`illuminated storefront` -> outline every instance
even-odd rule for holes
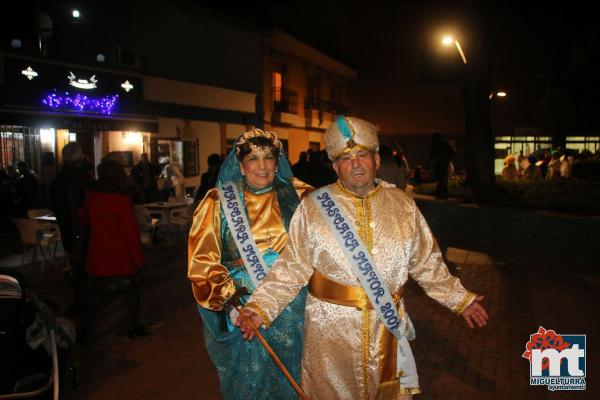
[[[566,136],[566,149],[570,150],[579,154],[585,151],[588,151],[594,154],[600,151],[600,136]]]
[[[48,187],[62,161],[61,150],[67,143],[76,141],[81,145],[84,153],[96,166],[109,151],[121,151],[129,166],[138,161],[142,152],[150,152],[151,135],[159,129],[155,118],[140,115],[140,104],[142,97],[142,80],[138,75],[105,69],[96,69],[31,58],[0,55],[4,76],[1,82],[2,94],[0,101],[0,166],[4,168],[23,160],[38,174],[43,185]]]
[[[497,136],[495,139],[495,151],[494,170],[496,175],[501,174],[505,158],[509,155],[513,155],[518,160],[520,156],[527,157],[530,155],[534,155],[538,157],[545,151],[551,151],[553,141],[551,136],[535,136]]]

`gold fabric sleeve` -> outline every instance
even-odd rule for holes
[[[207,194],[194,213],[192,226],[189,234],[188,253],[188,278],[191,282],[194,296],[199,305],[210,310],[221,310],[228,299],[234,294],[236,289],[234,281],[229,277],[227,268],[220,264],[221,256],[221,243],[220,230],[221,226],[220,213],[220,204],[217,189],[212,189]]]
[[[253,312],[259,316],[262,320],[265,327],[265,328],[269,328],[272,322],[268,317],[264,310],[257,304],[255,303],[249,303],[244,306],[244,310],[249,310]]]
[[[475,295],[467,291],[463,286],[458,278],[450,274],[446,265],[443,260],[443,257],[438,245],[429,228],[424,218],[415,205],[414,220],[414,230],[409,265],[409,273],[419,284],[423,288],[427,295],[446,307],[456,312],[461,308],[461,312],[470,304],[475,297]]]
[[[221,264],[221,220],[220,203],[217,189],[211,189],[195,211],[189,237],[188,252],[188,277],[192,283],[192,288],[195,299],[200,306],[213,310],[221,310],[228,299],[234,294],[236,289],[234,281],[229,277],[227,268]],[[244,190],[244,199],[253,235],[258,247],[262,252],[269,248],[277,252],[282,252],[287,243],[287,234],[281,220],[280,208],[277,199],[277,195],[274,191],[264,194],[256,195]],[[294,186],[299,197],[302,198],[315,189],[311,186],[292,177],[291,182]]]
[[[293,185],[295,188],[300,200],[304,199],[306,196],[315,190],[315,188],[308,184],[294,177],[293,176],[290,180]]]

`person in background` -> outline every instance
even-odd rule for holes
[[[308,160],[305,178],[307,183],[316,188],[332,183],[335,179],[335,174],[329,166],[325,164],[321,151],[312,151],[310,150],[307,152],[308,156]]]
[[[400,189],[405,190],[407,183],[407,168],[401,168],[396,162],[393,157],[392,149],[388,146],[384,145],[380,145],[379,149],[379,153],[381,160],[381,164],[379,169],[377,172],[377,177],[391,184],[393,184]],[[403,161],[401,165],[405,165]]]
[[[437,183],[434,193],[436,197],[444,199],[449,197],[448,187],[449,171],[449,165],[452,159],[454,152],[450,145],[442,136],[440,132],[434,132],[432,135],[432,143],[430,153],[430,161],[432,161]]]
[[[550,161],[551,157],[549,152],[547,151],[549,150],[543,150],[541,157],[539,157],[539,159],[536,164],[539,167],[541,176],[545,178],[547,177],[548,173],[548,165]]]
[[[80,212],[82,223],[90,234],[86,256],[86,264],[89,281],[89,298],[85,315],[78,327],[78,336],[85,342],[93,319],[100,307],[108,298],[118,295],[124,298],[128,312],[128,335],[130,339],[137,336],[145,336],[150,333],[141,320],[141,299],[140,274],[143,263],[143,253],[139,230],[129,190],[129,184],[123,166],[114,160],[105,160],[97,167],[98,179],[95,190],[89,193]]]
[[[161,172],[161,169],[159,165],[151,163],[147,153],[142,153],[139,162],[132,168],[131,175],[139,187],[143,190],[145,202],[153,202],[156,196],[157,186],[157,179]]]
[[[209,190],[215,187],[220,170],[222,160],[219,154],[214,153],[209,155],[207,160],[208,166],[208,170],[201,175],[200,184],[196,192],[194,197],[194,201],[196,204],[201,201]]]
[[[528,164],[523,171],[523,178],[526,179],[539,179],[541,176],[540,170],[538,166],[535,164],[537,164],[537,160],[535,156],[531,155],[527,157]]]
[[[302,181],[307,181],[306,179],[308,164],[308,154],[306,151],[302,151],[299,156],[299,161],[292,166],[293,173],[296,178]]]
[[[134,203],[135,204],[141,204],[145,202],[144,194],[142,189],[136,182],[131,175],[126,174],[128,192]],[[122,151],[111,151],[102,158],[102,162],[107,161],[114,161],[123,167],[123,170],[126,171],[127,165],[126,159]],[[81,164],[85,166],[85,162]]]
[[[17,166],[20,177],[15,181],[15,185],[18,201],[16,205],[18,215],[25,217],[28,210],[40,208],[41,206],[41,189],[39,179],[24,161],[19,161]]]
[[[515,157],[510,154],[504,159],[504,166],[501,173],[501,177],[506,180],[511,181],[515,181],[518,177],[518,172],[517,168],[515,164]]]
[[[11,220],[12,216],[11,213],[13,205],[16,200],[16,191],[14,187],[14,183],[5,169],[0,168],[0,237],[9,236],[15,230]]]
[[[568,156],[564,153],[560,158],[560,176],[564,178],[570,178],[572,173],[572,168],[573,158],[572,156]]]
[[[295,391],[258,341],[245,342],[239,329],[233,325],[235,311],[230,302],[235,295],[244,303],[249,296],[241,293],[253,292],[286,245],[288,236],[288,225],[299,202],[312,188],[294,177],[276,133],[255,129],[241,134],[221,169],[215,189],[210,189],[195,212],[189,238],[188,276],[203,324],[204,343],[219,376],[222,399],[230,400],[295,399]],[[302,291],[283,312],[280,318],[264,336],[297,381],[300,376],[304,307],[306,291]],[[241,255],[246,253],[246,246],[252,247],[262,272],[258,272],[255,262],[251,264]],[[240,231],[246,238],[243,243],[238,240]],[[240,221],[240,213],[247,215],[247,221]]]
[[[546,179],[550,180],[554,180],[560,178],[560,165],[561,163],[560,158],[562,155],[561,151],[557,149],[557,150],[552,151],[550,160],[548,164]]]
[[[182,172],[181,165],[177,163],[171,163],[167,168],[167,179],[171,180],[172,188],[172,192],[174,197],[179,200],[185,198],[185,179]]]
[[[523,155],[523,150],[520,150],[516,161],[517,163],[516,167],[517,167],[518,172],[518,176],[522,176],[522,174],[524,170],[526,167],[524,164],[526,163],[527,159],[528,158]]]
[[[93,180],[90,175],[83,170],[82,163],[84,158],[80,145],[73,141],[63,147],[62,152],[63,166],[51,184],[51,193],[52,208],[55,214],[61,235],[62,244],[68,257],[70,268],[69,274],[74,296],[74,300],[69,311],[77,318],[81,317],[86,309],[87,293],[87,275],[85,265],[85,255],[87,244],[87,237],[81,226],[77,210],[82,207],[86,196],[93,186]]]

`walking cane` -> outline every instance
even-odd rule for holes
[[[301,400],[309,400],[305,393],[304,393],[302,389],[295,381],[284,365],[272,349],[268,343],[259,331],[259,329],[254,325],[250,319],[243,314],[241,309],[237,304],[232,304],[236,310],[240,313],[248,324],[252,329],[262,345],[267,351],[270,356],[287,379],[290,383],[299,396]],[[230,300],[230,304],[232,303]]]

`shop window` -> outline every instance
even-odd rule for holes
[[[552,147],[552,137],[546,136],[497,136],[495,139],[495,157],[494,168],[495,174],[500,174],[503,168],[504,159],[511,153],[517,160],[520,155],[524,157],[531,155],[539,156],[545,150],[550,150]]]
[[[41,158],[42,148],[39,130],[29,127],[4,125],[0,125],[0,166],[4,168],[10,165],[16,166],[17,161],[25,161],[29,167],[39,174],[41,170]]]
[[[566,136],[566,149],[568,149],[580,153],[584,151],[589,151],[593,153],[600,151],[600,136]]]
[[[194,140],[159,139],[154,142],[151,138],[151,147],[156,146],[157,161],[163,168],[163,177],[166,173],[166,165],[178,166],[184,177],[190,177],[199,175],[199,157],[198,142]]]

